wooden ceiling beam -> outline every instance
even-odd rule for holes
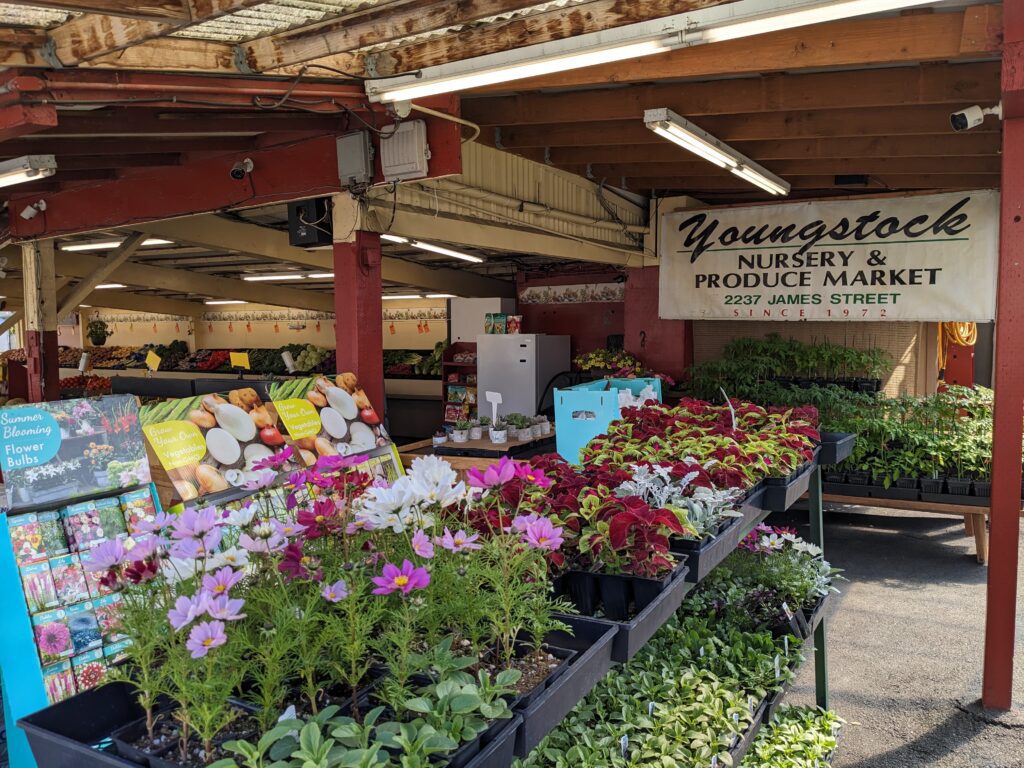
[[[161,37],[207,20],[214,19],[263,2],[263,0],[184,0],[184,15],[179,19],[155,21],[100,14],[87,14],[73,19],[49,31],[48,36],[52,49],[52,55],[65,66],[73,66],[123,50],[148,40]]]
[[[949,135],[949,107],[927,105],[906,107],[891,107],[883,110],[843,109],[812,111],[763,113],[753,118],[743,115],[709,116],[694,122],[725,143],[780,139],[915,135]],[[482,133],[481,139],[501,149],[590,146],[666,144],[666,140],[645,127],[641,118],[631,121],[599,121],[584,124],[570,123],[504,127]],[[1001,130],[997,120],[988,120],[974,131],[981,133],[997,133]]]
[[[452,3],[447,0],[392,0],[352,13],[311,25],[254,40],[240,46],[249,67],[258,72],[311,61],[324,57],[390,42],[407,37],[474,22],[492,16],[520,10],[536,4],[536,0],[476,0]]]
[[[955,157],[997,157],[1001,149],[1001,136],[995,133],[951,132],[947,135],[854,137],[830,139],[792,139],[735,142],[731,144],[737,150],[758,161],[791,160],[921,157],[936,158]],[[544,149],[520,149],[515,152],[537,162],[547,162],[556,166],[608,163],[669,163],[678,161],[683,150],[667,141],[658,144],[574,147],[551,147],[546,154]]]
[[[937,158],[847,159],[773,161],[764,165],[768,170],[789,180],[803,176],[821,176],[842,174],[867,175],[899,174],[904,175],[935,175],[1000,174],[1002,160],[997,156],[985,158],[961,158],[957,157]],[[676,176],[680,178],[703,177],[724,178],[729,173],[705,161],[688,162],[681,149],[676,162],[639,164],[624,163],[593,164],[589,166],[569,165],[557,166],[562,169],[585,177],[588,170],[594,179],[606,179],[611,182],[620,177],[657,177]]]
[[[861,189],[865,192],[928,189],[942,190],[953,189],[999,188],[1001,177],[997,174],[924,175],[883,174],[872,178],[867,186],[837,187],[833,176],[808,176],[789,179],[794,190],[843,190],[850,195]],[[670,176],[660,177],[625,178],[626,188],[633,191],[668,190],[699,196],[704,191],[730,191],[745,192],[758,189],[738,179],[724,175],[720,178],[702,177],[691,179]],[[770,196],[766,193],[760,193],[767,200]]]
[[[176,22],[189,20],[189,11],[185,4],[179,0],[146,0],[142,2],[131,2],[124,0],[32,0],[28,3],[24,0],[9,0],[11,5],[39,7],[74,12],[105,15],[146,20],[168,20]]]
[[[641,119],[645,110],[666,107],[694,121],[702,116],[839,108],[882,108],[894,105],[935,104],[963,104],[994,102],[1000,98],[1000,62],[995,61],[961,64],[929,64],[911,68],[906,67],[806,74],[774,74],[730,80],[634,86],[625,89],[591,90],[552,94],[524,94],[501,97],[463,99],[461,116],[482,126],[518,125]]]
[[[997,57],[1002,48],[1002,10],[1000,5],[976,5],[955,12],[913,14],[882,18],[852,19],[761,35],[756,37],[690,47],[652,56],[480,88],[476,93],[524,92],[552,88],[693,78],[778,71],[959,60]],[[407,68],[412,62],[407,59],[404,64]]]

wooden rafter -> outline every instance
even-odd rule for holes
[[[552,94],[525,94],[513,96],[463,99],[462,116],[482,126],[490,126],[640,119],[646,109],[667,107],[688,118],[704,116],[837,108],[872,108],[896,105],[954,104],[958,105],[998,101],[1000,90],[1000,64],[995,61],[967,64],[931,64],[911,68],[905,67],[806,74],[777,74],[728,80],[636,86],[625,89],[604,89]]]
[[[107,278],[122,264],[128,261],[141,245],[146,238],[146,234],[141,232],[132,232],[124,239],[120,245],[106,256],[97,270],[84,277],[61,299],[57,317],[62,317],[74,309],[92,292],[96,285],[100,284]]]
[[[882,174],[870,178],[867,186],[849,185],[847,192],[930,189],[956,189],[999,188],[1000,176],[996,174],[924,175]],[[607,180],[617,184],[624,179],[627,189],[636,191],[659,190],[681,191],[698,197],[705,191],[751,192],[759,193],[761,197],[766,197],[759,190],[734,177],[697,177],[690,179],[678,176],[632,178],[628,177]],[[834,176],[802,176],[789,179],[794,190],[832,190],[837,188]]]
[[[7,0],[10,4],[45,8],[75,12],[90,13],[140,19],[183,21],[189,19],[189,8],[180,0],[146,0],[142,2],[132,2],[124,0],[32,0],[28,3],[24,0]]]

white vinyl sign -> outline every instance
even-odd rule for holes
[[[666,319],[849,320],[885,320],[985,322],[994,320],[999,230],[999,192],[982,190],[924,196],[781,204],[727,209],[688,210],[663,214],[659,223],[660,289],[659,316]]]

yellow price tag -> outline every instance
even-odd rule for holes
[[[230,352],[230,362],[232,367],[241,368],[248,370],[250,366],[249,356],[247,352]]]
[[[151,350],[147,354],[145,361],[147,368],[152,371],[158,370],[161,363],[161,357]]]

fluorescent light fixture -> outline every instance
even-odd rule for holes
[[[694,124],[667,108],[645,110],[644,119],[645,125],[655,133],[721,168],[726,169],[738,177],[774,195],[787,195],[790,190],[790,184]]]
[[[56,171],[57,165],[54,155],[27,155],[6,161],[0,163],[0,187],[4,187],[36,180],[52,176]]]
[[[319,273],[311,273],[307,276],[311,279],[333,279],[335,275],[333,272],[321,272]]]
[[[779,12],[763,17],[730,24],[723,24],[703,31],[703,40],[710,43],[736,39],[859,16],[893,11],[917,6],[934,4],[934,0],[848,0],[844,2],[833,2],[805,8]]]
[[[98,284],[94,286],[94,289],[100,290],[101,289],[118,289],[127,287],[125,284],[117,283],[104,283],[102,284]]]
[[[113,240],[115,241],[101,241],[78,243],[69,243],[60,245],[59,250],[72,252],[98,250],[107,250],[117,248],[123,241]],[[142,242],[142,246],[174,245],[174,241],[156,238],[148,238]]]
[[[396,243],[407,243],[410,241],[408,239],[400,236],[388,234],[381,234],[380,237],[383,240]]]
[[[660,53],[669,49],[669,38],[665,36],[659,39],[626,42],[570,52],[555,53],[516,63],[498,64],[444,77],[417,80],[401,85],[392,84],[369,94],[372,101],[396,102],[417,99],[439,94],[467,90],[489,85],[582,68]],[[543,46],[529,46],[529,48],[543,48]]]
[[[859,16],[890,12],[911,7],[936,4],[936,0],[738,0],[638,23],[476,57],[425,68],[398,78],[370,79],[364,85],[372,102],[403,102],[439,94],[459,91],[652,55],[683,47],[730,40]]]
[[[285,274],[253,275],[244,276],[243,280],[252,282],[271,281],[275,281],[298,280],[305,279],[305,275],[301,273],[283,273]]]
[[[92,308],[92,305],[82,304],[81,305],[80,303],[79,308]]]
[[[384,300],[413,300],[420,299],[423,297],[419,294],[401,295],[392,294],[390,295],[383,295],[382,298]]]
[[[247,304],[248,302],[240,300],[206,300],[203,304],[210,305],[230,305]]]
[[[425,298],[430,299],[442,299],[457,298],[457,296],[452,294],[440,293],[436,293],[434,294],[426,294]]]
[[[481,263],[485,260],[481,258],[443,247],[415,240],[410,243],[416,248],[430,252],[474,263]]]

